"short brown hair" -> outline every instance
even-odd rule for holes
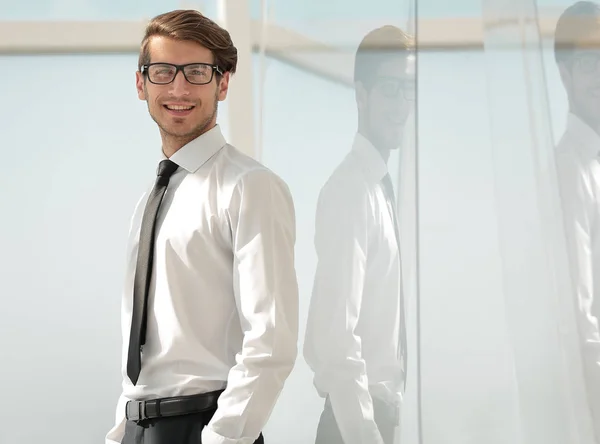
[[[556,62],[560,62],[568,59],[574,50],[580,48],[600,48],[600,5],[591,1],[578,1],[566,9],[561,15],[557,22],[555,31],[554,48],[554,54]]]
[[[196,10],[175,10],[154,17],[147,26],[144,37],[142,41],[138,63],[138,71],[144,65],[150,63],[150,53],[149,44],[152,37],[161,36],[183,41],[192,41],[198,43],[211,51],[214,58],[214,63],[224,72],[235,73],[237,65],[237,50],[232,41],[229,32],[221,27],[213,21]]]
[[[371,31],[363,38],[356,52],[355,58],[354,75],[354,81],[360,81],[364,83],[369,84],[376,74],[376,72],[381,63],[393,57],[401,56],[406,58],[410,55],[414,53],[414,38],[397,27],[389,25],[386,25]]]

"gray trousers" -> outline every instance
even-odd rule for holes
[[[390,406],[373,397],[374,418],[379,430],[385,444],[394,444],[394,436],[397,423],[396,410]],[[326,400],[324,410],[320,418],[315,444],[344,444],[343,440],[336,421],[330,402]]]
[[[215,410],[211,410],[206,412],[189,414],[185,415],[152,419],[148,419],[137,422],[131,421],[127,421],[125,430],[125,434],[121,444],[201,444],[201,434],[202,430],[209,422]],[[262,433],[255,444],[264,444]]]

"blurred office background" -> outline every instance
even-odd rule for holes
[[[300,288],[302,341],[315,265],[313,242],[315,206],[320,187],[350,148],[356,128],[356,110],[351,80],[354,50],[367,31],[389,23],[417,33],[417,98],[403,149],[392,158],[394,179],[402,197],[404,235],[409,241],[410,370],[402,423],[404,444],[579,444],[575,407],[560,341],[560,239],[553,198],[552,145],[563,130],[568,106],[552,54],[554,23],[572,0],[390,0],[352,1],[281,0],[127,1],[105,0],[0,0],[0,146],[2,157],[0,180],[0,285],[0,444],[97,444],[111,426],[120,389],[120,303],[128,222],[136,200],[152,178],[160,148],[159,133],[134,89],[138,47],[146,20],[174,8],[196,8],[227,27],[240,51],[240,72],[234,79],[230,98],[220,106],[219,121],[227,137],[239,148],[261,160],[288,181],[295,200],[298,222],[297,267]],[[313,442],[323,403],[312,387],[311,374],[301,355],[264,434],[270,443],[307,444]]]

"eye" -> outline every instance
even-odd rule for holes
[[[186,72],[191,75],[205,75],[209,73],[212,68],[210,66],[204,65],[191,65],[186,68]]]
[[[150,75],[155,76],[169,76],[173,74],[175,69],[171,66],[167,65],[153,65],[149,67],[149,71]]]

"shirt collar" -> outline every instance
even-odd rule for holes
[[[359,133],[356,133],[353,144],[352,152],[359,162],[359,164],[366,174],[368,178],[378,183],[388,172],[387,166],[383,158],[379,152],[368,139]]]
[[[220,129],[219,125],[215,125],[214,127],[191,141],[182,147],[171,156],[170,160],[186,170],[190,173],[194,173],[223,147],[227,143]],[[162,159],[166,159],[163,153]]]
[[[567,131],[571,133],[576,138],[581,142],[578,146],[580,152],[587,157],[591,158],[598,157],[600,150],[600,136],[587,124],[583,120],[573,113],[569,113],[567,120]]]

